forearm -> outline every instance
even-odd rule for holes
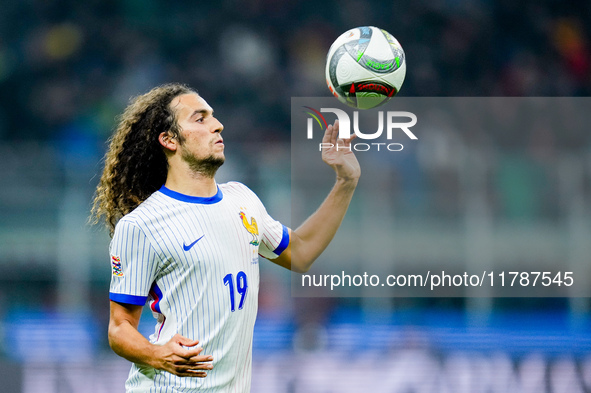
[[[196,347],[199,341],[190,339],[179,334],[175,334],[169,341],[162,345],[152,344],[142,335],[137,330],[143,306],[120,304],[116,302],[111,302],[111,314],[108,331],[109,344],[115,353],[131,362],[146,365],[184,377],[207,377],[207,371],[212,369],[213,356],[209,355],[200,355],[204,348]]]
[[[108,333],[109,343],[113,351],[118,355],[132,362],[155,367],[154,361],[155,359],[155,345],[150,343],[129,321],[123,321],[118,324],[110,323]]]
[[[323,137],[323,141],[333,147],[322,150],[322,160],[335,170],[336,176],[336,182],[327,197],[317,210],[298,228],[290,232],[290,241],[288,246],[273,262],[292,271],[302,273],[308,271],[313,263],[326,248],[335,235],[345,215],[358,182],[361,172],[360,166],[350,146],[351,141],[355,135],[343,140],[337,138],[339,132],[338,120],[333,125],[328,126]]]
[[[291,233],[291,267],[293,271],[300,272],[304,272],[308,271],[312,264],[325,249],[334,237],[345,215],[351,200],[358,181],[358,178],[337,178],[336,182],[327,197],[316,211],[299,227]]]

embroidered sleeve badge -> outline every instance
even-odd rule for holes
[[[124,275],[122,269],[120,258],[116,256],[111,256],[112,267],[113,275],[117,277],[123,277]]]

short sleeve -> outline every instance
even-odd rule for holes
[[[268,259],[275,259],[286,249],[289,244],[289,233],[287,227],[272,218],[261,203],[262,210],[263,224],[261,227],[261,241],[258,252],[262,256]]]
[[[141,229],[135,224],[126,220],[121,220],[117,225],[110,246],[110,259],[111,269],[110,300],[122,303],[138,305],[144,305],[146,301],[155,276],[158,258],[157,254]]]

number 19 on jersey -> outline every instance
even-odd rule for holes
[[[235,305],[235,287],[237,292],[240,296],[238,307],[238,311],[243,308],[247,293],[248,289],[248,283],[246,273],[240,271],[236,276],[234,281],[234,274],[227,274],[223,279],[224,285],[229,287],[230,295],[230,301],[231,311],[233,312],[236,310]]]

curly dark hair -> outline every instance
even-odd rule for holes
[[[155,88],[145,94],[133,98],[119,119],[118,125],[110,140],[109,148],[104,158],[105,166],[95,194],[91,215],[91,222],[97,224],[103,216],[112,236],[116,224],[119,219],[134,209],[165,183],[168,169],[167,158],[158,139],[161,132],[169,132],[180,141],[182,139],[174,110],[169,105],[176,96],[198,92],[182,84],[167,84]]]

